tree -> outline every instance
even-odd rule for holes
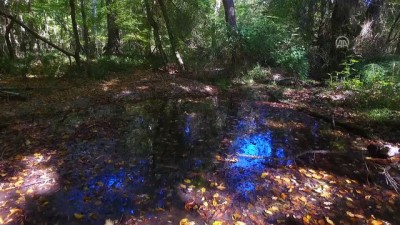
[[[234,0],[223,0],[223,2],[225,13],[225,19],[230,28],[234,30],[237,28],[236,15],[235,7],[234,2]]]
[[[185,68],[184,63],[180,54],[177,47],[177,41],[174,34],[171,23],[169,18],[168,13],[164,0],[158,0],[159,5],[162,13],[167,31],[171,46],[171,49],[174,54],[176,60],[179,66],[182,71],[185,71]]]
[[[159,26],[155,19],[154,18],[154,14],[151,8],[149,0],[144,0],[144,1],[146,12],[148,22],[151,27],[153,32],[153,36],[156,47],[164,62],[165,64],[168,60],[166,54],[163,48],[161,39],[160,35]]]
[[[73,31],[75,43],[75,48],[74,57],[76,61],[78,67],[80,67],[81,64],[80,59],[80,49],[81,45],[79,40],[79,36],[77,24],[76,20],[75,1],[76,0],[69,0],[71,20],[72,24]]]
[[[116,22],[116,16],[117,16],[115,11],[113,8],[113,0],[106,0],[107,16],[107,43],[104,48],[104,54],[107,55],[117,55],[121,54],[120,43],[120,31],[118,26]]]

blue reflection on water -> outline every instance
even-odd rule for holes
[[[264,168],[265,157],[271,157],[272,152],[271,143],[271,135],[270,131],[265,133],[255,134],[247,136],[237,138],[234,142],[232,146],[236,151],[237,154],[241,154],[252,157],[263,157],[261,158],[238,157],[238,162],[232,165],[234,167],[240,167],[244,169],[258,170]]]
[[[272,132],[268,131],[264,131],[264,132],[239,136],[234,140],[231,148],[237,156],[238,161],[230,165],[230,172],[227,176],[229,184],[232,187],[243,197],[248,200],[249,194],[255,191],[256,185],[253,181],[259,176],[266,167],[267,163],[290,164],[287,160],[285,150],[282,148],[275,148],[273,145]]]

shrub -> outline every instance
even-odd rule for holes
[[[242,33],[244,40],[244,50],[247,56],[254,62],[263,65],[278,66],[290,71],[298,74],[305,79],[308,73],[308,62],[306,50],[299,39],[297,34],[289,33],[289,27],[283,24],[275,22],[275,21],[269,18],[250,21],[248,24],[243,24]]]

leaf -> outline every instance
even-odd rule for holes
[[[309,215],[307,215],[303,217],[303,221],[305,224],[309,224],[311,219],[311,216]]]
[[[79,220],[84,218],[86,216],[80,213],[74,213],[74,218],[75,218]]]
[[[179,225],[189,225],[189,220],[186,218],[182,219],[181,218]]]
[[[184,183],[190,184],[191,182],[191,180],[190,179],[186,179],[185,178]]]
[[[329,217],[325,217],[326,222],[331,225],[335,225],[335,224]]]
[[[205,189],[204,187],[200,189],[200,190],[203,195],[206,191],[206,187]]]
[[[263,179],[267,177],[268,175],[268,173],[264,172],[261,174],[261,178],[263,178]]]
[[[384,223],[382,221],[378,220],[374,220],[370,221],[370,224],[373,225],[383,225]]]
[[[214,221],[212,225],[223,225],[223,222],[221,221]]]
[[[247,224],[241,221],[235,221],[234,225],[245,225]]]

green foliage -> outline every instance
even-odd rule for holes
[[[305,78],[308,72],[308,62],[306,50],[301,44],[296,35],[289,32],[289,27],[270,18],[263,18],[255,20],[243,25],[242,32],[244,39],[244,48],[246,56],[256,63],[273,66],[279,66],[292,72],[294,72]]]
[[[242,75],[242,78],[245,80],[249,81],[253,81],[269,79],[271,76],[271,71],[264,68],[259,65],[261,64],[257,64],[257,65],[253,67],[254,68],[250,70],[246,73]]]
[[[373,85],[377,83],[378,82],[384,81],[386,77],[386,71],[383,66],[382,66],[378,64],[372,63],[364,66],[363,70],[361,72],[361,78],[364,83],[369,85]]]
[[[122,73],[131,72],[140,65],[144,64],[141,58],[127,57],[109,56],[105,56],[100,58],[95,62],[91,65],[91,72],[93,77],[97,78],[101,78],[105,77],[108,73]]]

